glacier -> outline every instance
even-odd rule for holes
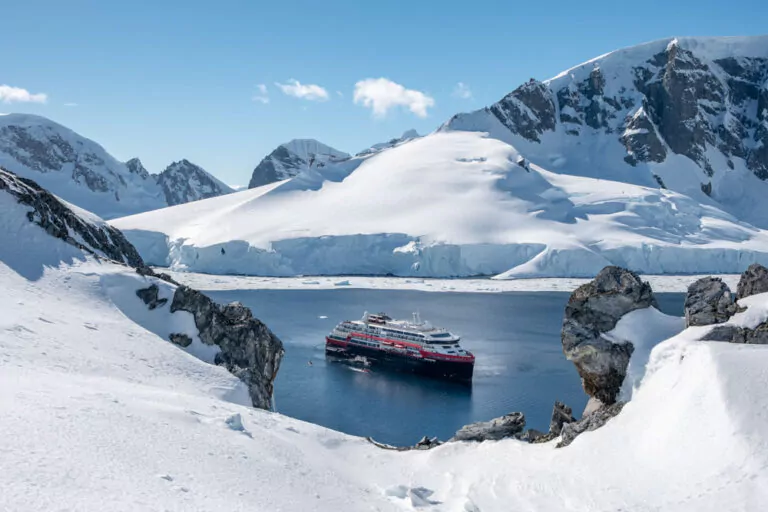
[[[768,233],[723,211],[712,198],[695,199],[675,191],[598,178],[557,173],[529,161],[512,145],[481,131],[440,131],[373,154],[357,156],[343,162],[299,174],[293,178],[246,191],[113,220],[149,263],[181,270],[217,274],[244,274],[270,276],[361,274],[434,277],[493,276],[502,279],[544,277],[591,277],[605,265],[615,264],[648,274],[737,273],[753,262],[768,263]]]

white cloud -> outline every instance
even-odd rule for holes
[[[401,85],[385,78],[369,78],[356,83],[354,93],[354,103],[359,104],[372,109],[374,116],[385,116],[389,109],[399,106],[403,106],[419,117],[427,117],[427,109],[435,105],[434,99],[420,91],[408,89]]]
[[[458,82],[454,88],[452,95],[457,98],[464,99],[472,99],[473,95],[471,90],[469,86],[462,82]]]
[[[257,84],[257,88],[258,92],[252,98],[253,101],[260,102],[267,105],[270,101],[267,88],[265,84]]]
[[[275,83],[276,86],[279,87],[284,94],[298,98],[307,100],[320,101],[325,101],[329,99],[329,95],[326,89],[318,85],[312,84],[301,84],[298,80],[290,79],[287,84]]]
[[[5,103],[20,102],[47,103],[47,95],[43,93],[39,93],[35,94],[31,93],[25,89],[6,85],[0,85],[0,101]]]
[[[77,107],[78,105],[78,104],[73,102],[63,103],[64,108],[65,107]]]

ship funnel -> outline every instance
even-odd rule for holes
[[[365,310],[362,318],[361,321],[366,322],[367,322],[368,318],[368,312],[366,311]]]

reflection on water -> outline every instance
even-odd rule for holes
[[[577,414],[587,403],[576,371],[561,353],[560,334],[563,311],[569,294],[558,292],[518,292],[491,294],[420,292],[416,291],[343,289],[336,290],[244,290],[208,292],[219,302],[238,300],[251,308],[285,343],[286,353],[276,383],[276,408],[281,413],[355,435],[368,436],[393,444],[414,444],[422,435],[437,436],[445,440],[464,424],[490,419],[513,411],[524,411],[529,427],[547,430],[553,402],[559,400],[571,405]],[[351,370],[347,365],[325,360],[324,337],[338,321],[360,317],[365,310],[384,311],[397,318],[409,318],[412,311],[420,311],[423,318],[463,336],[462,344],[477,356],[472,386],[375,369],[368,373]],[[682,314],[683,294],[657,294],[661,309],[670,314]]]

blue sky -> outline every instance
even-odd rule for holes
[[[191,159],[230,184],[246,184],[254,165],[280,143],[295,138],[315,138],[344,151],[355,152],[414,128],[423,133],[432,130],[456,112],[472,110],[494,102],[532,76],[543,80],[569,67],[617,48],[674,35],[754,35],[766,32],[768,1],[575,1],[523,2],[478,0],[466,1],[353,2],[349,1],[213,2],[178,1],[72,2],[26,0],[1,6],[3,51],[0,55],[0,84],[47,96],[45,101],[0,101],[0,112],[27,112],[45,115],[100,143],[119,160],[139,156],[151,172],[159,172],[173,160]],[[358,82],[358,104],[353,101]]]

